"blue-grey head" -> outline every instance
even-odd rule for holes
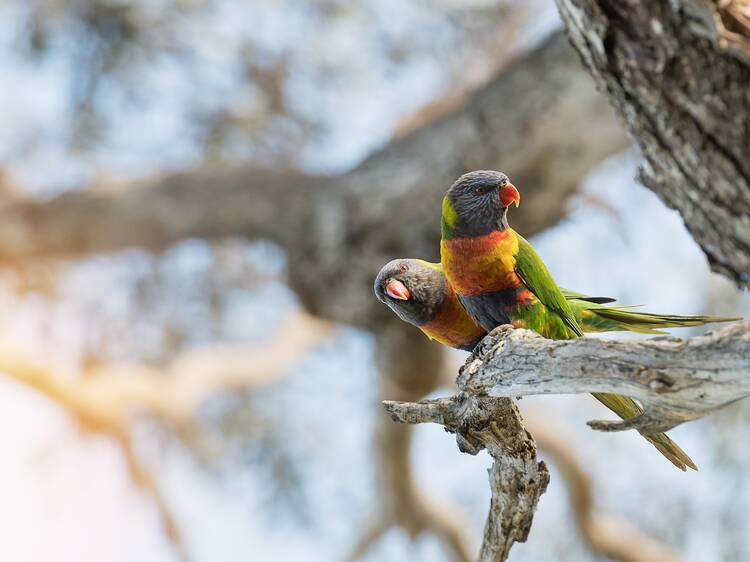
[[[482,236],[496,230],[508,229],[507,210],[511,204],[520,205],[520,195],[517,189],[509,180],[508,176],[502,172],[489,170],[479,170],[464,174],[455,181],[448,191],[443,201],[442,222],[443,238]]]

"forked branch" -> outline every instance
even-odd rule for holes
[[[405,402],[385,401],[384,406],[396,421],[404,423],[441,423],[449,431],[455,434],[460,451],[474,455],[485,448],[494,461],[489,473],[490,486],[492,493],[490,508],[479,557],[480,562],[505,562],[513,543],[527,540],[536,506],[549,481],[549,474],[544,462],[537,462],[535,441],[524,427],[519,412],[512,400],[506,398],[482,397],[461,393],[452,397],[415,403]]]

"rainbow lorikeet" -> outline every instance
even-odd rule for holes
[[[376,276],[374,287],[375,294],[380,301],[389,306],[398,317],[422,330],[428,337],[450,347],[467,351],[471,351],[487,333],[485,329],[475,323],[466,311],[444,276],[440,265],[416,259],[396,259],[385,265]]]
[[[440,264],[417,259],[395,259],[384,266],[375,279],[374,290],[378,299],[391,308],[396,315],[404,321],[417,327],[428,337],[450,347],[471,352],[488,331],[478,325],[465,309],[444,275]],[[591,297],[561,287],[562,293],[568,301],[574,316],[583,331],[588,333],[595,332],[627,331],[654,334],[663,328],[695,326],[728,320],[722,317],[662,315],[635,311],[629,306],[604,306],[615,300],[608,297]]]
[[[447,279],[467,311],[482,328],[489,331],[503,323],[534,330],[548,339],[572,339],[583,335],[581,319],[576,318],[573,308],[532,246],[509,226],[507,216],[509,205],[520,205],[520,194],[504,173],[493,171],[476,171],[462,175],[449,189],[443,201],[442,214],[441,265]],[[691,459],[664,433],[643,435],[668,459],[680,469],[697,468]],[[596,393],[596,398],[624,420],[642,414],[642,409],[633,399],[613,394]],[[675,319],[670,325],[682,325],[676,317],[664,317]]]

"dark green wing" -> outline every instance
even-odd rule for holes
[[[519,244],[515,267],[516,272],[526,287],[548,308],[557,314],[562,320],[579,338],[583,333],[574,316],[566,298],[554,280],[543,261],[528,241],[516,233]]]
[[[605,304],[612,303],[616,301],[616,299],[609,297],[596,297],[590,296],[580,293],[561,287],[559,287],[564,296],[566,300],[575,300],[584,301],[589,303],[600,304]]]

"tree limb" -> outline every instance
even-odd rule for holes
[[[750,321],[741,321],[687,340],[670,337],[659,337],[651,339],[614,341],[589,338],[561,341],[548,340],[531,331],[501,326],[480,344],[461,370],[458,379],[459,389],[473,395],[512,396],[535,394],[559,394],[601,392],[621,394],[637,399],[644,406],[645,414],[625,421],[589,422],[594,429],[607,430],[636,429],[645,433],[665,431],[681,423],[702,417],[715,410],[750,394]]]
[[[549,481],[549,473],[543,462],[537,462],[534,440],[524,427],[518,411],[512,400],[460,393],[452,397],[415,403],[409,402],[383,401],[384,405],[395,421],[412,424],[417,423],[439,423],[454,433],[460,450],[474,455],[483,449],[487,450],[494,462],[489,472],[490,487],[492,492],[489,512],[478,562],[502,562],[507,559],[510,549],[515,542],[523,542],[527,539],[536,506]]]
[[[750,103],[746,94],[750,77],[749,36],[750,15],[747,0],[687,0],[670,2],[646,0],[556,0],[573,45],[641,148],[645,161],[640,173],[643,183],[657,193],[667,205],[678,210],[694,238],[701,246],[714,270],[726,275],[741,287],[750,287],[750,161],[747,157],[750,144]],[[730,43],[725,32],[727,24],[733,29]]]

